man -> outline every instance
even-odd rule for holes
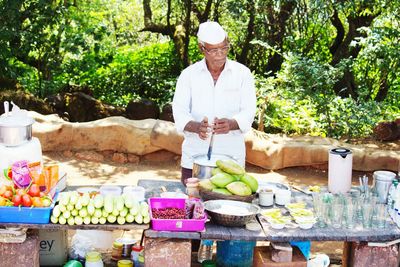
[[[175,123],[178,132],[183,132],[185,137],[182,146],[182,157],[181,161],[182,171],[182,181],[185,185],[185,179],[192,177],[193,156],[200,154],[207,154],[210,141],[210,132],[214,132],[213,143],[213,154],[225,154],[235,157],[241,165],[245,165],[245,152],[244,133],[251,129],[256,109],[256,101],[254,79],[249,69],[240,63],[227,59],[229,44],[226,31],[216,22],[207,22],[200,24],[197,36],[199,48],[204,56],[202,60],[184,69],[178,79],[172,106]]]

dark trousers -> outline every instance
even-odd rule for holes
[[[182,166],[181,171],[181,180],[182,184],[186,186],[186,181],[187,179],[192,177],[192,169],[184,168]]]

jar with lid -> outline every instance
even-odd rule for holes
[[[134,266],[138,266],[139,262],[139,255],[142,253],[143,247],[139,245],[141,244],[134,244],[136,245],[132,246],[131,256],[131,260],[134,262]]]
[[[111,259],[117,261],[121,259],[122,257],[123,248],[123,244],[119,242],[115,241],[116,242],[113,242],[111,255]]]
[[[193,178],[188,178],[186,182],[186,192],[189,197],[200,198],[199,191],[199,179],[197,178],[191,177]]]
[[[119,260],[117,264],[117,267],[132,267],[134,266],[132,261],[131,260],[127,260],[123,259],[125,260]]]
[[[102,260],[101,255],[99,252],[95,251],[92,251],[87,253],[85,259],[86,259],[85,266],[86,267],[104,267],[103,261]]]

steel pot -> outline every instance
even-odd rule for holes
[[[0,119],[0,144],[7,146],[17,146],[22,144],[32,139],[32,125],[34,122],[33,118],[27,117],[22,120],[16,120],[11,116],[2,116]]]
[[[210,160],[208,160],[207,154],[199,154],[201,155],[197,155],[193,156],[193,171],[192,176],[201,179],[207,179],[212,177],[211,171],[216,168],[216,161],[219,160],[235,160],[235,158],[231,156],[222,154],[212,154]]]

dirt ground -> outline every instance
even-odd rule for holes
[[[45,164],[59,164],[60,168],[67,173],[67,185],[96,185],[107,184],[130,185],[136,185],[139,179],[176,180],[180,180],[180,170],[179,163],[174,161],[162,162],[141,162],[138,164],[118,164],[110,161],[101,163],[84,161],[73,158],[67,158],[61,153],[54,152],[52,153],[43,153]],[[263,169],[253,165],[248,165],[245,170],[259,179],[301,186],[316,185],[327,185],[328,179],[328,175],[326,170],[317,169],[309,167],[296,167],[273,171]],[[331,257],[331,263],[340,264],[342,252],[343,242],[312,242],[312,254],[324,253]],[[116,237],[129,235],[136,239],[140,239],[140,232],[134,231],[130,234],[118,232],[112,234]],[[366,174],[371,178],[371,173],[361,172],[353,172],[353,184],[357,185],[359,176]]]

